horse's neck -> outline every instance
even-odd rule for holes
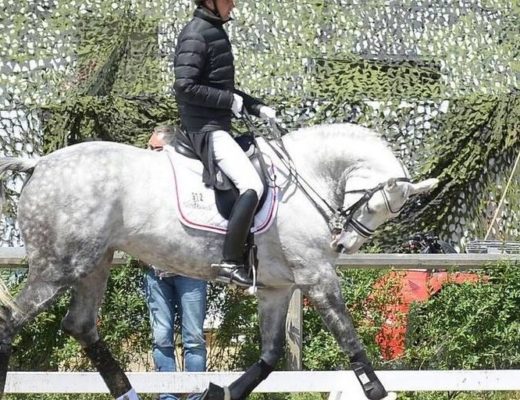
[[[364,177],[368,179],[383,179],[401,176],[405,173],[402,166],[382,139],[373,132],[365,128],[349,124],[338,124],[301,130],[284,136],[284,144],[294,160],[299,172],[313,180],[331,180],[336,182],[350,175],[360,178]]]
[[[382,139],[372,131],[365,128],[349,124],[337,124],[304,129],[283,136],[283,143],[293,162],[300,177],[304,178],[320,196],[334,206],[342,205],[345,188],[347,184],[349,190],[362,188],[367,189],[392,177],[400,177],[406,174],[402,166]],[[275,140],[270,143],[280,149],[279,145]]]

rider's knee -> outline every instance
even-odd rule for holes
[[[252,190],[256,193],[258,201],[262,196],[264,191],[264,189],[263,184],[260,178],[258,176],[258,179],[253,182],[250,183],[248,190]]]

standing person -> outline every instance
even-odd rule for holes
[[[236,89],[234,61],[231,44],[223,25],[230,20],[230,14],[235,5],[234,0],[196,0],[197,7],[191,20],[184,28],[178,38],[174,59],[175,78],[174,89],[179,110],[182,127],[191,141],[195,151],[205,166],[205,184],[215,187],[215,175],[218,169],[228,176],[238,189],[239,196],[231,212],[228,223],[228,229],[224,242],[221,262],[211,266],[218,268],[216,280],[246,287],[253,285],[244,257],[246,240],[250,230],[256,208],[263,193],[262,181],[248,158],[230,134],[232,115],[240,116],[244,106],[250,114],[266,119],[275,119],[276,111],[260,101]]]
[[[149,309],[153,343],[152,354],[156,372],[176,372],[175,349],[175,326],[176,317],[180,316],[184,361],[184,370],[190,372],[201,372],[206,370],[206,346],[203,329],[206,310],[207,281],[190,278],[162,271],[152,266],[145,271],[144,286],[147,304]],[[165,144],[170,142],[173,133],[169,127],[160,127],[155,129],[153,134],[148,143],[149,148],[160,150]],[[177,396],[173,394],[161,394],[158,400],[178,400]],[[200,398],[200,394],[190,394],[187,399],[196,400]]]

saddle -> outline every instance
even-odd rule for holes
[[[263,159],[260,151],[256,146],[253,136],[245,134],[235,138],[236,141],[248,157],[261,179],[264,189],[263,194],[259,201],[257,208],[257,212],[262,209],[267,197],[269,179],[266,165]],[[227,189],[214,189],[215,197],[215,203],[219,213],[227,220],[230,217],[233,206],[239,196],[239,192],[232,181],[222,172],[218,171],[219,176],[218,179],[224,183],[220,186]],[[190,141],[182,129],[177,129],[174,138],[172,145],[176,152],[188,158],[199,160],[199,158],[193,149]]]

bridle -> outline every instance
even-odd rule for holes
[[[363,195],[353,204],[346,208],[342,207],[336,211],[329,224],[332,234],[339,234],[342,230],[346,230],[349,225],[361,236],[368,239],[375,233],[375,231],[354,218],[354,214],[363,206],[368,203],[375,193],[381,191],[387,209],[390,214],[395,216],[399,214],[404,206],[404,203],[398,210],[393,210],[385,190],[384,189],[386,185],[398,182],[410,182],[410,179],[406,177],[401,177],[399,178],[392,178],[386,182],[380,183],[376,186],[370,189],[360,189],[345,191],[344,194],[348,194],[363,193]]]
[[[381,191],[387,209],[391,214],[395,216],[399,214],[404,206],[404,204],[397,210],[392,210],[388,197],[384,189],[387,184],[398,182],[410,182],[409,177],[402,177],[392,178],[385,182],[380,183],[376,186],[370,189],[360,189],[345,191],[344,194],[363,193],[360,199],[347,208],[342,207],[338,209],[333,208],[297,171],[292,160],[281,139],[281,136],[288,132],[274,121],[271,121],[271,125],[276,141],[280,146],[280,150],[276,148],[266,139],[267,145],[271,148],[281,161],[295,178],[296,183],[310,200],[326,221],[332,234],[336,235],[347,229],[349,225],[361,236],[365,238],[370,238],[375,232],[375,231],[353,218],[354,214],[373,197],[375,193]],[[246,124],[252,133],[255,144],[258,148],[254,136],[261,136],[244,107],[243,114]],[[316,197],[329,209],[328,213],[316,199]],[[407,175],[405,167],[401,164],[404,174]],[[308,192],[313,192],[313,196]]]

